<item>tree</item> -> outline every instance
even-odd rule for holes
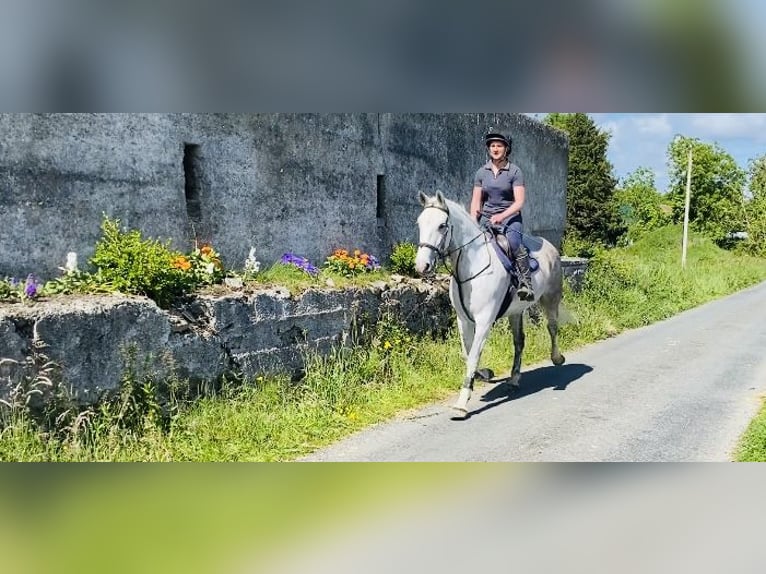
[[[645,167],[640,167],[627,176],[615,195],[618,204],[623,226],[627,229],[627,240],[635,240],[648,231],[671,223],[672,208],[666,204],[663,197],[656,189],[654,172],[650,169]]]
[[[751,196],[745,205],[745,227],[748,237],[744,247],[748,252],[762,257],[766,256],[766,154],[749,161],[749,182],[748,186]]]
[[[716,144],[707,144],[697,139],[677,135],[669,145],[668,156],[671,183],[668,197],[673,207],[673,217],[676,222],[683,221],[689,148],[691,149],[693,161],[691,180],[691,192],[689,220],[692,227],[710,237],[721,245],[726,245],[732,232],[742,231],[744,224],[744,197],[743,193],[746,175],[731,156]]]
[[[569,137],[569,167],[567,179],[567,222],[566,239],[571,242],[579,239],[608,246],[612,246],[624,231],[615,198],[616,180],[613,175],[613,169],[606,156],[610,134],[599,129],[588,115],[583,113],[556,113],[547,115],[543,122],[566,132]]]

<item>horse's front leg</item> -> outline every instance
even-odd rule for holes
[[[519,386],[521,371],[521,365],[522,357],[525,345],[525,336],[523,324],[523,312],[516,314],[510,315],[509,320],[513,337],[514,351],[514,356],[513,363],[510,375],[509,382],[512,388],[516,388]]]
[[[462,387],[457,401],[453,407],[455,410],[460,411],[463,415],[467,415],[467,404],[471,396],[477,367],[485,344],[489,334],[492,324],[491,320],[477,320],[474,326],[474,334],[473,341],[466,362],[466,372]]]
[[[458,329],[460,335],[461,341],[462,356],[464,361],[467,361],[469,353],[472,347],[474,338],[475,328],[475,324],[466,318],[458,315],[457,319]]]

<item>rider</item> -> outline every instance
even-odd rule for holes
[[[511,139],[499,133],[489,133],[484,137],[490,160],[486,164],[479,168],[475,175],[470,210],[471,215],[483,226],[489,225],[498,231],[506,235],[517,267],[520,283],[517,294],[522,301],[530,301],[534,299],[529,262],[529,254],[522,242],[523,225],[521,212],[525,199],[525,189],[523,175],[519,167],[509,161],[512,144]]]

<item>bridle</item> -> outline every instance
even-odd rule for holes
[[[457,274],[457,270],[463,249],[478,239],[484,236],[483,232],[478,234],[467,242],[449,251],[443,251],[445,245],[449,245],[447,239],[448,235],[452,237],[452,225],[448,223],[450,214],[448,209],[444,207],[436,205],[428,205],[423,209],[437,209],[447,214],[448,218],[445,224],[448,224],[446,232],[442,234],[442,238],[439,246],[426,242],[419,242],[418,248],[424,247],[434,251],[437,256],[437,260],[441,259],[446,262],[450,255],[458,252],[458,256],[454,266],[450,270],[450,274],[459,285],[469,282],[479,276],[491,266],[491,258],[488,258],[488,264],[478,272],[466,279],[461,280]]]
[[[434,251],[437,255],[437,259],[441,258],[443,260],[447,258],[452,252],[442,252],[444,245],[449,243],[446,240],[448,235],[452,235],[452,226],[448,225],[447,232],[443,233],[439,246],[437,246],[427,242],[420,242],[418,245],[419,248],[424,247]],[[449,221],[449,210],[443,207],[434,205],[424,207],[424,209],[437,209],[447,214],[448,218],[445,224]]]

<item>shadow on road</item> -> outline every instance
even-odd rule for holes
[[[519,387],[515,389],[506,382],[500,382],[481,396],[480,401],[488,404],[469,413],[467,418],[476,415],[507,402],[527,396],[548,388],[556,390],[566,390],[568,385],[594,370],[591,366],[576,363],[559,366],[546,366],[522,373]]]

